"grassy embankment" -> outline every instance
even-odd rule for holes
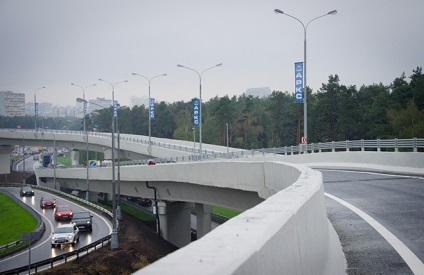
[[[21,232],[30,232],[34,230],[37,225],[37,221],[30,213],[20,206],[14,201],[4,194],[0,193],[0,245],[8,244],[13,242],[19,240]],[[0,254],[6,252],[6,250],[1,250]],[[15,217],[19,217],[18,219]],[[16,247],[12,248],[15,249]]]

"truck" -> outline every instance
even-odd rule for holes
[[[81,229],[85,229],[91,232],[92,230],[92,219],[93,215],[88,211],[84,211],[80,212],[75,212],[71,221],[71,224],[73,224],[77,226],[77,227]]]

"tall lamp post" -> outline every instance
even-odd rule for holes
[[[177,67],[182,68],[184,68],[192,71],[196,73],[199,77],[199,102],[200,100],[199,107],[199,153],[200,159],[202,159],[201,154],[202,156],[202,77],[203,73],[211,69],[222,66],[224,64],[220,63],[216,65],[211,67],[204,70],[200,73],[197,70],[178,64]]]
[[[304,135],[305,143],[309,142],[308,141],[307,136],[308,138],[307,127],[307,74],[307,30],[308,26],[311,22],[328,15],[333,15],[337,14],[337,10],[333,10],[323,15],[316,17],[311,20],[305,25],[302,21],[295,17],[289,14],[285,13],[279,9],[275,9],[274,12],[278,14],[282,14],[292,18],[299,22],[302,26],[304,30],[304,69],[303,67],[304,75],[303,79],[304,111]]]
[[[115,142],[114,138],[115,128],[115,120],[117,116],[116,107],[114,97],[114,89],[116,85],[121,83],[128,82],[128,80],[120,81],[122,82],[113,83],[106,81],[102,79],[99,79],[99,81],[105,82],[111,85],[112,89],[112,103],[113,107],[112,124],[112,197],[113,223],[113,227],[111,239],[111,249],[119,249],[118,236],[116,220],[116,205],[115,174],[115,157],[114,153],[115,149]]]
[[[36,89],[34,93],[34,105],[35,121],[35,131],[37,131],[37,116],[38,110],[37,106],[36,95],[37,91],[45,88],[44,85],[43,87]]]
[[[148,82],[148,88],[149,106],[149,117],[148,124],[149,142],[148,150],[150,157],[151,155],[151,115],[150,111],[151,99],[151,81],[156,78],[158,77],[167,76],[167,74],[163,74],[152,77],[150,79],[147,77],[136,73],[132,73],[132,75],[139,76],[145,78]]]
[[[71,85],[76,86],[81,88],[83,92],[83,101],[84,99],[83,106],[84,111],[83,116],[83,120],[84,134],[86,138],[86,182],[87,186],[86,197],[86,201],[89,201],[89,165],[88,161],[89,159],[88,154],[89,150],[88,145],[88,133],[86,130],[86,124],[87,106],[87,102],[85,99],[85,89],[88,87],[94,86],[97,84],[92,84],[84,87],[76,84],[75,83],[71,83]]]

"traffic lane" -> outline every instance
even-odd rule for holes
[[[34,172],[34,163],[33,156],[31,155],[26,155],[24,160],[21,160],[16,166],[17,171],[24,171],[24,161],[25,163],[25,172]]]
[[[424,237],[422,233],[424,230],[424,180],[421,178],[385,175],[372,173],[366,173],[339,171],[327,171],[323,170],[324,186],[325,191],[330,194],[338,197],[348,202],[362,210],[375,219],[398,238],[423,262],[424,257]]]
[[[326,204],[328,217],[337,233],[339,237],[347,262],[347,274],[414,274],[405,262],[391,245],[372,227],[365,221],[355,213],[332,199],[326,197]]]
[[[28,249],[17,253],[5,258],[0,259],[0,272],[6,271],[28,264],[29,260],[29,256]],[[41,239],[35,243],[31,247],[31,258],[33,259],[38,247],[48,239],[52,232],[51,229],[52,227],[51,222],[46,216],[40,215],[45,225],[46,230]],[[10,193],[11,193],[17,197],[19,197],[19,188],[5,187],[0,189],[2,189]],[[35,197],[25,197],[21,198],[27,202],[31,202],[35,201]],[[33,262],[35,261],[30,261]]]
[[[111,232],[111,224],[102,217],[91,211],[81,206],[63,198],[52,196],[56,198],[56,205],[64,204],[69,205],[74,212],[85,211],[90,211],[93,216],[93,229],[91,232],[85,231],[81,231],[79,242],[73,245],[62,245],[59,247],[51,248],[51,235],[56,227],[64,223],[69,223],[71,220],[63,221],[56,221],[54,218],[54,208],[49,208],[41,209],[39,203],[41,196],[51,194],[40,190],[34,189],[35,195],[32,197],[23,197],[21,198],[23,202],[29,205],[42,216],[45,222],[46,230],[42,238],[31,247],[31,261],[32,263],[40,261],[73,251],[85,246],[110,234]],[[8,270],[28,264],[29,255],[27,250],[26,250],[14,256],[6,259],[12,261],[7,263],[0,262],[2,266],[0,270],[3,270],[3,264],[9,266]],[[6,190],[19,198],[19,188],[9,188]]]

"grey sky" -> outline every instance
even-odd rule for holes
[[[154,79],[151,84],[152,97],[159,101],[186,101],[199,96],[199,80],[195,72],[176,67],[178,63],[200,71],[220,63],[224,66],[206,72],[202,78],[204,102],[214,96],[241,95],[247,88],[266,87],[276,90],[294,92],[294,62],[303,61],[303,29],[299,22],[287,16],[275,14],[273,9],[278,8],[302,20],[305,24],[315,17],[337,8],[338,14],[318,19],[309,25],[307,34],[308,42],[308,85],[315,91],[328,81],[328,75],[338,74],[343,85],[359,85],[383,82],[386,86],[404,72],[409,76],[416,67],[424,65],[424,35],[422,14],[424,10],[424,0],[326,0],[268,1],[238,0],[185,0],[179,1],[113,0],[74,0],[70,1],[46,0],[0,0],[0,89],[26,93],[26,102],[33,101],[34,91],[43,85],[47,88],[37,92],[37,102],[51,102],[60,106],[74,105],[76,97],[82,97],[82,90],[69,84],[72,82],[84,86],[94,83],[98,86],[86,88],[86,98],[104,97],[111,98],[111,87],[97,80],[101,78],[113,83],[128,79],[128,83],[119,84],[115,90],[115,97],[122,105],[128,105],[130,95],[144,96],[148,94],[148,82],[130,74],[134,72],[150,77],[166,73],[167,77]]]

